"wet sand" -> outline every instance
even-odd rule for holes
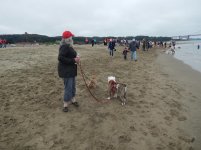
[[[138,51],[138,62],[128,60],[124,61],[122,54],[123,47],[118,47],[113,59],[110,58],[106,47],[97,45],[93,48],[89,45],[85,46],[75,46],[81,57],[83,69],[88,78],[95,74],[97,77],[97,87],[92,92],[99,98],[107,98],[107,77],[111,75],[115,76],[117,81],[125,83],[128,87],[127,102],[126,106],[122,106],[119,100],[114,99],[105,104],[96,102],[90,95],[85,86],[78,69],[77,86],[77,100],[80,104],[80,108],[69,107],[70,111],[67,113],[62,112],[63,86],[62,80],[57,76],[57,64],[58,46],[53,46],[17,47],[4,49],[0,49],[0,81],[1,85],[0,89],[1,93],[0,98],[1,105],[0,110],[0,149],[33,150],[37,149],[52,150],[66,149],[87,150],[114,150],[127,149],[146,150],[155,149],[159,150],[180,149],[184,150],[193,149],[198,137],[194,134],[193,130],[186,130],[189,121],[191,116],[191,109],[188,103],[195,104],[199,103],[200,97],[194,89],[190,90],[186,88],[183,84],[187,84],[191,88],[190,83],[185,83],[185,81],[179,81],[171,74],[171,70],[165,70],[163,64],[164,60],[157,59],[160,54],[159,50],[151,50],[147,52]]]
[[[195,141],[193,145],[194,149],[198,150],[201,149],[201,121],[201,93],[201,73],[193,69],[189,66],[185,64],[181,61],[176,59],[170,55],[162,54],[164,55],[159,55],[161,56],[157,58],[157,62],[160,64],[160,68],[163,72],[168,73],[170,79],[178,82],[180,86],[182,86],[189,94],[185,96],[182,100],[182,101],[186,106],[188,109],[188,117],[187,121],[183,122],[179,122],[181,123],[180,125],[182,129],[186,131],[189,135],[194,136],[196,140]]]

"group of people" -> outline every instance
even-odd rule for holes
[[[139,49],[139,45],[137,41],[134,39],[128,44],[130,45],[126,46],[125,47],[122,53],[124,57],[124,60],[128,59],[127,58],[127,54],[130,50],[131,54],[131,60],[137,61],[137,55],[136,50]],[[108,46],[109,54],[112,58],[114,54],[114,51],[116,51],[115,46],[116,46],[115,42],[116,43],[114,39],[110,39],[109,44],[108,42]]]
[[[94,39],[91,39],[91,43],[92,47],[96,44],[97,44],[95,37]],[[89,44],[89,42],[90,42],[88,38],[85,38],[85,44]]]
[[[4,39],[0,39],[0,48],[6,48],[7,41]]]

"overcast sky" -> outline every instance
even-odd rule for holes
[[[69,30],[77,36],[134,36],[138,35],[159,36],[169,36],[201,33],[201,0],[0,0],[0,34],[23,34],[27,32],[31,34],[39,34],[51,36],[60,36],[64,30]]]

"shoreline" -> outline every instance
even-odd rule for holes
[[[200,118],[201,110],[201,90],[201,73],[198,71],[194,69],[189,65],[178,59],[170,55],[163,53],[165,54],[160,54],[157,58],[156,62],[159,66],[161,71],[168,74],[170,79],[173,80],[177,81],[179,85],[184,87],[189,93],[188,97],[181,100],[185,103],[184,104],[188,107],[188,114],[189,116],[185,123],[180,123],[181,128],[184,130],[193,137],[195,138],[195,143],[194,141],[193,146],[196,150],[201,148],[201,142],[200,144],[201,138],[201,134],[200,136],[201,130],[201,122]],[[198,100],[193,100],[193,98],[195,98]]]
[[[173,55],[174,58],[182,62],[183,64],[187,65],[193,70],[201,74],[201,70],[200,70],[196,67],[191,64],[191,65],[184,60],[181,59],[174,56]]]

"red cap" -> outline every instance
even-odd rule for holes
[[[74,36],[70,31],[64,31],[62,35],[62,38],[65,38],[63,39],[68,38]]]

